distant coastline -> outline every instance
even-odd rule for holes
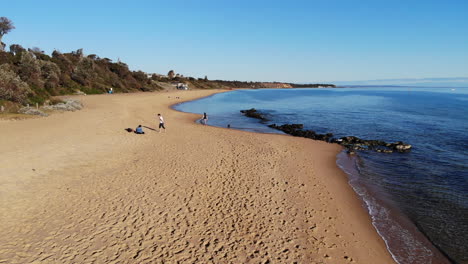
[[[391,79],[372,80],[350,81],[340,81],[332,82],[336,85],[340,87],[357,87],[355,86],[364,87],[368,86],[389,87],[413,87],[436,88],[468,88],[468,77],[455,77],[451,78],[423,78]]]
[[[63,53],[55,50],[50,55],[38,48],[27,49],[18,44],[11,44],[8,51],[0,51],[0,100],[0,104],[6,112],[15,113],[24,105],[41,105],[48,104],[53,96],[77,94],[94,94],[117,93],[145,92],[182,89],[227,89],[248,88],[252,89],[269,88],[334,88],[336,85],[315,83],[301,84],[282,82],[211,80],[206,76],[202,78],[197,78],[184,75],[171,70],[166,74],[152,73],[131,70],[127,64],[119,60],[115,62],[108,58],[102,58],[95,54],[87,54],[81,49],[67,53]]]

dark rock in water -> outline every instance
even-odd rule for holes
[[[346,136],[348,137],[344,137],[340,138],[341,142],[341,144],[347,144],[345,145],[351,144],[355,144],[362,143],[362,140],[356,137],[352,136]]]
[[[369,140],[363,139],[353,136],[340,137],[339,139],[333,138],[333,133],[319,134],[312,130],[304,130],[303,124],[288,124],[280,125],[272,124],[268,127],[282,131],[285,133],[290,135],[324,141],[326,142],[339,144],[348,149],[348,153],[353,154],[357,150],[371,150],[382,153],[407,152],[411,150],[412,146],[400,141],[393,143],[389,143],[379,140]],[[255,118],[264,121],[268,120],[254,108],[239,111],[248,117]]]
[[[342,139],[339,139],[333,138],[330,140],[330,144],[331,143],[341,144],[342,143]]]
[[[332,139],[333,135],[332,133],[322,134],[317,134],[315,131],[311,130],[303,130],[303,124],[287,124],[279,126],[275,125],[277,124],[271,124],[273,125],[269,125],[269,127],[279,130],[280,130],[288,134],[295,136],[302,137],[329,142]]]
[[[353,136],[346,136],[348,137],[343,137],[339,139],[340,144],[344,145],[357,144],[370,147],[381,146],[385,146],[387,143],[383,141],[375,140],[367,140],[361,139],[357,137]]]
[[[406,152],[411,150],[412,146],[413,145],[402,143],[404,142],[398,141],[400,142],[391,143],[386,146],[396,151],[401,152]]]
[[[250,108],[252,109],[244,110],[239,111],[244,114],[245,114],[245,116],[258,119],[265,121],[267,121],[267,118],[266,118],[261,114],[254,108]]]
[[[409,144],[398,144],[400,145],[396,145],[395,148],[395,149],[399,151],[404,151],[409,150],[413,147]]]
[[[271,128],[275,128],[274,129],[280,130],[288,134],[290,134],[298,132],[298,130],[302,130],[303,128],[303,124],[287,124],[279,126],[276,125],[276,124],[272,124],[268,126]]]
[[[395,151],[402,152],[407,152],[413,147],[400,141],[393,143],[388,143],[383,141],[377,140],[367,140],[352,136],[346,136],[348,137],[343,137],[339,139],[333,139],[332,142],[337,143],[344,146],[350,146],[355,149],[362,150],[374,150],[378,152],[385,153],[391,153]]]
[[[382,153],[405,152],[409,151],[413,147],[400,141],[393,143],[389,143],[379,140],[367,140],[352,136],[343,137],[338,139],[334,138],[332,133],[322,134],[318,134],[312,130],[303,130],[303,124],[285,124],[279,126],[275,124],[272,124],[268,126],[275,129],[280,130],[288,134],[295,136],[302,137],[334,143],[339,144],[347,148],[349,154],[354,154],[356,150],[362,150],[364,151],[371,150]]]

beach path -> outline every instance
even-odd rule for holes
[[[340,149],[335,145],[282,135],[259,134],[200,125],[194,122],[200,115],[182,113],[169,109],[171,104],[209,95],[215,91],[176,91],[170,92],[85,96],[79,97],[86,107],[81,111],[56,114],[48,117],[19,121],[0,121],[0,263],[394,263],[381,239],[373,228],[369,218],[357,197],[347,184],[345,175],[336,167],[335,158]],[[139,124],[157,130],[157,113],[162,113],[166,122],[166,134],[145,128],[146,135],[137,135],[123,130],[128,127],[134,128]]]

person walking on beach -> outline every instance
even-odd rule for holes
[[[202,119],[202,124],[206,125],[207,123],[208,118],[206,113],[205,111]]]
[[[157,132],[161,132],[161,128],[165,129],[164,130],[165,133],[166,129],[164,125],[164,119],[161,114],[158,113],[159,121],[159,131]]]

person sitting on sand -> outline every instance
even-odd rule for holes
[[[135,133],[138,134],[145,134],[145,132],[143,130],[142,126],[140,125],[135,129]]]

